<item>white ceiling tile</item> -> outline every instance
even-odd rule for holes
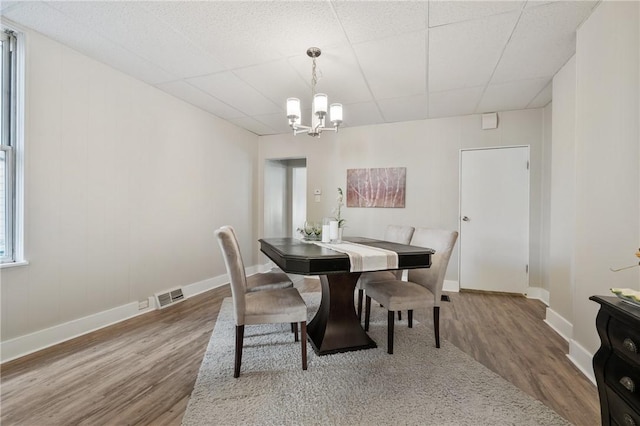
[[[448,24],[488,17],[494,15],[517,11],[519,12],[522,8],[524,1],[479,1],[429,1],[429,27],[433,27]]]
[[[247,84],[251,86],[273,102],[280,105],[284,108],[288,97],[297,97],[303,102],[310,102],[310,92],[311,94],[310,82],[305,82],[286,59],[279,60],[234,70],[234,74]]]
[[[484,87],[475,87],[442,92],[431,92],[429,95],[429,118],[445,117],[474,114],[483,92]]]
[[[423,112],[432,117],[470,114],[478,109],[497,110],[543,106],[551,98],[551,88],[545,87],[557,70],[574,51],[576,27],[590,14],[596,1],[429,1],[324,1],[179,1],[117,2],[95,1],[63,2],[2,2],[2,18],[33,29],[92,58],[157,87],[203,109],[261,135],[289,131],[284,113],[286,97],[297,96],[308,109],[311,98],[311,60],[306,54],[307,47],[318,46],[324,51],[318,61],[318,91],[327,93],[330,101],[344,104],[345,127],[421,118]],[[310,113],[307,108],[302,118],[308,123]]]
[[[373,101],[346,105],[343,107],[344,125],[348,127],[352,127],[371,124],[377,124],[384,123],[384,120],[379,111],[377,106]]]
[[[170,25],[159,20],[144,7],[145,3],[141,2],[79,2],[51,2],[52,6],[70,18],[91,28],[97,33],[128,50],[181,78],[201,75],[220,71],[224,69],[221,63],[215,58],[196,46],[188,39],[178,32],[174,31]]]
[[[318,82],[317,87],[317,92],[326,93],[329,97],[330,102],[335,102],[344,104],[371,101],[372,95],[366,83],[357,60],[351,48],[346,46],[323,49],[316,61]],[[306,53],[306,48],[304,53],[288,60],[297,71],[301,78],[305,80],[310,88],[311,82],[312,59]],[[304,96],[303,101],[311,96],[309,88],[308,94]]]
[[[489,80],[494,69],[517,21],[519,13],[509,13],[488,18],[448,25],[429,29],[429,91],[441,91],[485,85]]]
[[[244,117],[244,115],[235,109],[197,88],[183,81],[174,81],[176,82],[162,83],[155,86],[160,89],[221,118],[227,119]]]
[[[249,116],[256,115],[261,115],[283,111],[286,107],[286,103],[278,106],[230,72],[223,72],[221,73],[188,79],[187,82],[245,114]]]
[[[520,19],[512,37],[497,68],[492,81],[498,83],[514,80],[553,76],[575,52],[576,38],[576,27],[590,14],[595,2],[554,2],[543,6],[527,9]]]
[[[398,36],[354,45],[355,52],[374,96],[381,99],[408,96],[426,93],[426,34],[424,30]]]
[[[334,8],[351,43],[356,43],[394,36],[404,33],[426,29],[428,2],[385,1],[371,2],[333,1]]]
[[[510,110],[524,109],[540,92],[551,80],[547,78],[540,78],[538,79],[516,81],[499,84],[492,84],[487,88],[475,113],[481,113]]]
[[[228,120],[234,124],[251,132],[257,135],[265,135],[276,134],[280,133],[251,117],[245,117],[241,118],[237,118]]]
[[[210,2],[155,2],[150,5],[153,12],[167,22],[172,22],[191,40],[218,57],[227,68],[238,68],[305,52],[308,47],[317,45],[326,46],[346,43],[346,38],[328,2],[296,2],[212,1]]]
[[[271,114],[267,115],[255,116],[253,118],[261,123],[265,125],[277,133],[292,133],[292,129],[289,125],[288,120],[284,113],[280,113],[278,114]]]
[[[546,106],[552,99],[552,81],[546,87],[541,90],[538,94],[527,106],[527,108],[538,108]]]
[[[386,122],[394,122],[418,120],[427,118],[427,95],[416,95],[407,97],[379,100],[377,102],[379,107]]]
[[[93,29],[68,17],[44,2],[22,2],[2,14],[6,17],[27,27],[36,29],[47,36],[69,47],[134,77],[152,84],[164,81],[175,79],[175,76],[154,64],[96,33]]]

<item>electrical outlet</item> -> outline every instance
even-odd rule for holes
[[[147,299],[143,300],[138,301],[138,309],[141,310],[145,309],[149,307],[149,300]]]

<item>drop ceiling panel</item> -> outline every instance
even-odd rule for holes
[[[52,2],[51,6],[75,21],[81,23],[104,37],[173,74],[182,78],[220,71],[224,69],[220,62],[178,32],[174,31],[170,25],[159,20],[144,7],[144,3],[127,2]]]
[[[476,112],[481,113],[499,111],[523,109],[532,101],[549,82],[550,80],[546,78],[540,78],[538,79],[515,81],[507,83],[498,84],[489,86],[485,92],[479,105]]]
[[[575,52],[575,29],[591,12],[594,2],[557,2],[525,10],[499,65],[492,80],[498,83],[513,80],[553,76]]]
[[[434,27],[459,22],[477,19],[499,14],[517,11],[519,12],[522,8],[524,1],[431,1],[429,4],[429,27]]]
[[[361,103],[345,105],[343,113],[344,121],[345,126],[351,127],[364,125],[364,123],[371,124],[380,124],[385,122],[379,111],[377,105],[373,102],[365,102]]]
[[[433,28],[429,30],[429,90],[432,92],[480,86],[487,84],[517,21],[519,12],[514,12],[478,20],[470,21]]]
[[[277,114],[273,114],[257,116],[254,117],[256,120],[265,125],[271,129],[273,129],[274,133],[286,133],[293,132],[289,125],[288,120],[284,113],[279,113]],[[307,112],[302,112],[304,120],[303,119],[303,124],[309,122],[306,117],[309,117],[310,111],[305,111]]]
[[[417,95],[408,97],[380,100],[378,101],[378,105],[386,122],[395,122],[417,120],[427,118],[427,95]]]
[[[201,90],[183,81],[176,81],[174,82],[162,83],[157,85],[158,88],[204,110],[224,119],[239,118],[245,116],[235,109]]]
[[[485,87],[474,87],[441,92],[433,92],[429,94],[429,117],[442,117],[464,115],[474,114]]]
[[[344,104],[371,101],[373,98],[353,51],[349,46],[322,48],[322,55],[316,60],[318,81],[317,86],[317,92],[327,93],[330,102],[336,102]],[[309,89],[311,84],[312,59],[303,50],[303,54],[293,57],[289,61],[296,70],[301,78],[308,82]],[[310,88],[303,100],[310,97]]]
[[[308,84],[302,79],[286,59],[279,60],[234,70],[234,74],[243,81],[268,98],[274,103],[280,105],[285,108],[287,97],[297,97],[303,102],[310,102],[310,79]]]
[[[365,77],[374,96],[381,99],[416,95],[426,93],[426,31],[417,31],[399,36],[354,45],[356,55],[361,65]]]
[[[30,28],[37,28],[39,32],[86,55],[143,81],[153,84],[163,81],[174,79],[174,75],[119,45],[112,42],[96,32],[91,28],[79,23],[43,2],[25,2],[2,13],[4,17]]]
[[[261,115],[283,111],[287,105],[282,105],[281,108],[230,72],[223,72],[221,73],[188,79],[186,81],[241,112],[247,115]]]
[[[318,46],[324,51],[318,61],[318,90],[327,93],[330,102],[343,102],[346,127],[420,118],[422,114],[434,117],[542,106],[551,98],[550,78],[575,52],[575,30],[591,13],[595,1],[388,1],[319,1],[155,1],[1,2],[2,16],[41,33],[65,45],[225,119],[229,119],[257,134],[289,131],[284,114],[286,97],[297,96],[308,109],[311,98],[311,61],[305,53],[309,46]]]
[[[275,134],[279,133],[275,131],[262,123],[251,117],[245,117],[228,120],[232,123],[253,133],[257,135],[263,135]]]
[[[428,2],[405,2],[389,1],[367,2],[365,8],[360,2],[338,1],[333,1],[333,5],[345,31],[351,43],[357,43],[399,35],[403,33],[426,29]]]
[[[537,108],[546,106],[552,99],[552,82],[549,82],[545,88],[541,90],[539,94],[527,105],[527,108]]]

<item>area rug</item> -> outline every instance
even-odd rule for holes
[[[396,324],[394,354],[386,354],[386,311],[374,303],[369,334],[378,344],[379,348],[318,357],[308,345],[308,371],[301,371],[300,343],[294,342],[289,324],[246,326],[241,374],[238,379],[233,379],[234,341],[235,330],[231,299],[227,298],[223,303],[182,422],[183,426],[200,425],[360,425],[396,424],[421,425],[565,425],[570,424],[547,406],[527,395],[446,341],[441,341],[441,349],[436,349],[431,325],[415,323],[412,329],[406,328],[406,320]],[[303,294],[311,319],[319,305],[320,294],[316,293]]]

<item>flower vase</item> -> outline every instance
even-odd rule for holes
[[[340,227],[338,229],[337,237],[335,241],[335,243],[342,243],[343,229],[344,228]]]

